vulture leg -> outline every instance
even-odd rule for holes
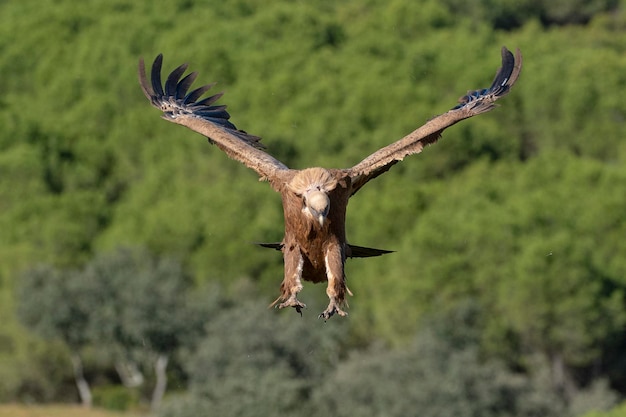
[[[280,301],[284,301],[276,306],[279,308],[294,307],[299,314],[302,315],[301,310],[307,306],[297,299],[297,294],[304,288],[301,282],[302,270],[303,272],[304,259],[301,254],[299,248],[292,247],[290,248],[284,248],[284,278],[280,288],[281,294],[271,305],[275,305]]]
[[[348,315],[341,307],[348,304],[345,300],[346,292],[351,295],[351,293],[346,286],[343,266],[345,260],[341,250],[338,246],[334,248],[329,248],[325,256],[326,271],[328,284],[326,292],[329,298],[329,306],[318,317],[326,320],[335,314],[342,316]]]

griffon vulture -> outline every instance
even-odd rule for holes
[[[280,295],[273,304],[280,308],[294,307],[299,314],[305,305],[296,298],[303,288],[302,281],[327,282],[328,307],[318,316],[326,320],[335,314],[345,317],[346,293],[351,294],[346,285],[344,266],[346,258],[377,256],[389,251],[354,246],[347,242],[345,234],[345,217],[348,200],[370,180],[382,174],[407,156],[421,152],[425,146],[436,142],[444,129],[460,121],[493,110],[496,100],[506,95],[517,80],[521,70],[522,58],[519,48],[514,55],[503,46],[501,53],[502,64],[489,88],[469,92],[459,99],[459,103],[449,111],[433,118],[403,138],[378,150],[351,168],[343,169],[329,169],[316,167],[299,170],[292,169],[264,151],[259,138],[236,128],[229,120],[230,116],[224,105],[214,105],[222,93],[198,100],[213,85],[207,85],[187,92],[198,74],[193,72],[181,79],[188,66],[184,63],[170,73],[163,88],[161,81],[162,54],[157,56],[152,66],[150,82],[147,78],[143,60],[139,60],[139,80],[144,93],[153,106],[161,110],[165,120],[182,125],[204,136],[229,156],[257,172],[261,180],[266,180],[282,197],[285,233],[282,242],[261,245],[282,251],[284,259],[284,276],[280,289]]]

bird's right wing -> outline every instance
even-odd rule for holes
[[[153,106],[161,110],[165,120],[182,125],[209,138],[210,143],[215,144],[229,156],[256,171],[263,180],[272,180],[289,169],[286,165],[264,151],[264,147],[260,142],[260,138],[239,130],[228,120],[230,116],[224,105],[212,105],[223,95],[219,93],[204,99],[197,101],[213,85],[206,85],[187,92],[197,75],[194,71],[180,80],[188,65],[183,64],[171,72],[167,79],[163,88],[161,80],[162,55],[158,54],[152,66],[150,83],[147,78],[143,58],[139,62],[139,79],[143,92]]]

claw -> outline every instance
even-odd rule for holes
[[[282,303],[277,305],[277,308],[281,309],[287,307],[294,307],[298,313],[302,316],[302,308],[306,308],[306,304],[303,303],[296,299],[295,295],[291,295],[286,301]]]
[[[299,313],[302,318],[302,307],[298,305],[294,306],[295,310],[296,308],[297,313]]]
[[[339,308],[334,301],[331,301],[329,305],[326,310],[323,311],[318,317],[318,319],[324,319],[324,321],[326,321],[335,314],[337,314],[340,316],[344,317],[348,315],[348,313]]]

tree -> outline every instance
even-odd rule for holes
[[[341,344],[344,339],[345,329],[340,325],[329,326],[320,321],[311,322],[311,316],[302,318],[291,315],[278,314],[252,297],[238,294],[232,301],[229,307],[211,317],[206,326],[206,336],[198,346],[197,350],[186,362],[186,369],[189,376],[189,385],[187,394],[164,405],[161,416],[189,417],[204,413],[209,410],[216,415],[247,416],[266,416],[284,414],[306,413],[309,399],[328,371],[337,364]]]
[[[388,274],[384,301],[378,294],[380,274],[364,272],[359,281],[363,286],[355,288],[368,293],[365,300],[383,329],[397,341],[408,334],[408,327],[426,313],[448,308],[471,295],[489,312],[483,342],[490,354],[502,357],[511,363],[524,363],[526,355],[540,354],[545,356],[554,370],[554,385],[572,393],[587,385],[590,373],[608,354],[624,344],[623,326],[626,321],[626,307],[624,303],[626,262],[618,254],[626,250],[622,237],[626,231],[622,213],[626,200],[626,194],[615,191],[626,184],[626,171],[620,167],[608,167],[592,159],[576,157],[564,152],[544,153],[525,163],[476,163],[461,176],[441,183],[433,183],[423,187],[427,196],[425,205],[403,236],[397,251],[407,254],[400,263],[394,258],[381,259],[382,269]],[[611,367],[619,367],[619,361],[613,361]]]
[[[460,17],[468,16],[476,20],[488,21],[496,29],[512,30],[521,26],[527,21],[533,19],[540,20],[545,26],[558,25],[573,25],[586,24],[596,15],[609,11],[613,11],[619,7],[619,0],[525,0],[521,1],[503,0],[484,0],[469,3],[457,0],[446,0],[445,3],[451,12]]]
[[[94,292],[89,290],[88,284],[79,278],[79,273],[73,270],[61,271],[46,265],[42,265],[25,272],[20,280],[20,284],[18,288],[18,316],[25,325],[44,338],[62,340],[70,350],[77,388],[82,402],[84,406],[90,407],[92,403],[92,396],[90,387],[84,376],[83,365],[80,354],[81,350],[91,342],[88,336],[88,329],[90,325],[91,303],[95,301]]]
[[[157,409],[165,392],[167,384],[167,366],[171,355],[184,344],[191,347],[194,337],[201,335],[204,319],[216,305],[206,300],[204,304],[190,303],[190,280],[178,262],[169,258],[158,258],[141,249],[122,248],[113,252],[101,254],[93,259],[84,269],[82,279],[98,284],[101,300],[93,305],[89,323],[90,339],[92,343],[111,352],[122,380],[128,385],[139,384],[144,381],[134,362],[148,361],[152,363],[156,380],[151,400],[151,408]]]
[[[184,272],[180,263],[168,258],[154,258],[144,252],[133,258],[140,264],[130,268],[132,279],[125,282],[125,287],[120,293],[122,332],[126,347],[141,356],[153,357],[156,381],[151,400],[151,407],[154,411],[159,407],[167,385],[166,368],[172,354],[182,347],[191,348],[204,333],[204,323],[220,305],[220,295],[216,287],[212,287],[210,292],[206,291],[199,292],[206,298],[193,300],[189,278]],[[118,251],[115,255],[117,259],[130,261],[130,254],[125,251]]]
[[[166,368],[171,354],[185,342],[190,346],[195,335],[201,334],[203,320],[210,311],[198,303],[188,303],[190,282],[179,264],[173,260],[156,258],[141,249],[120,249],[114,252],[98,255],[80,271],[61,271],[45,266],[27,272],[22,280],[19,295],[20,303],[19,314],[23,322],[44,337],[61,339],[70,347],[80,395],[84,405],[91,406],[91,396],[88,383],[83,376],[80,350],[88,345],[112,358],[121,380],[128,386],[141,384],[144,378],[135,363],[147,360],[153,363],[156,380],[151,402],[154,409],[158,407],[166,388]]]
[[[466,300],[455,309],[429,317],[411,345],[391,350],[374,344],[364,351],[355,351],[333,371],[315,391],[312,402],[317,415],[354,416],[453,416],[457,417],[487,416],[562,416],[570,411],[566,402],[551,385],[540,368],[527,373],[511,370],[502,362],[494,358],[485,357],[479,344],[485,322],[477,303],[472,300]],[[593,396],[601,400],[594,404],[600,408],[607,408],[614,404],[616,396],[605,387],[597,387],[601,392]]]

